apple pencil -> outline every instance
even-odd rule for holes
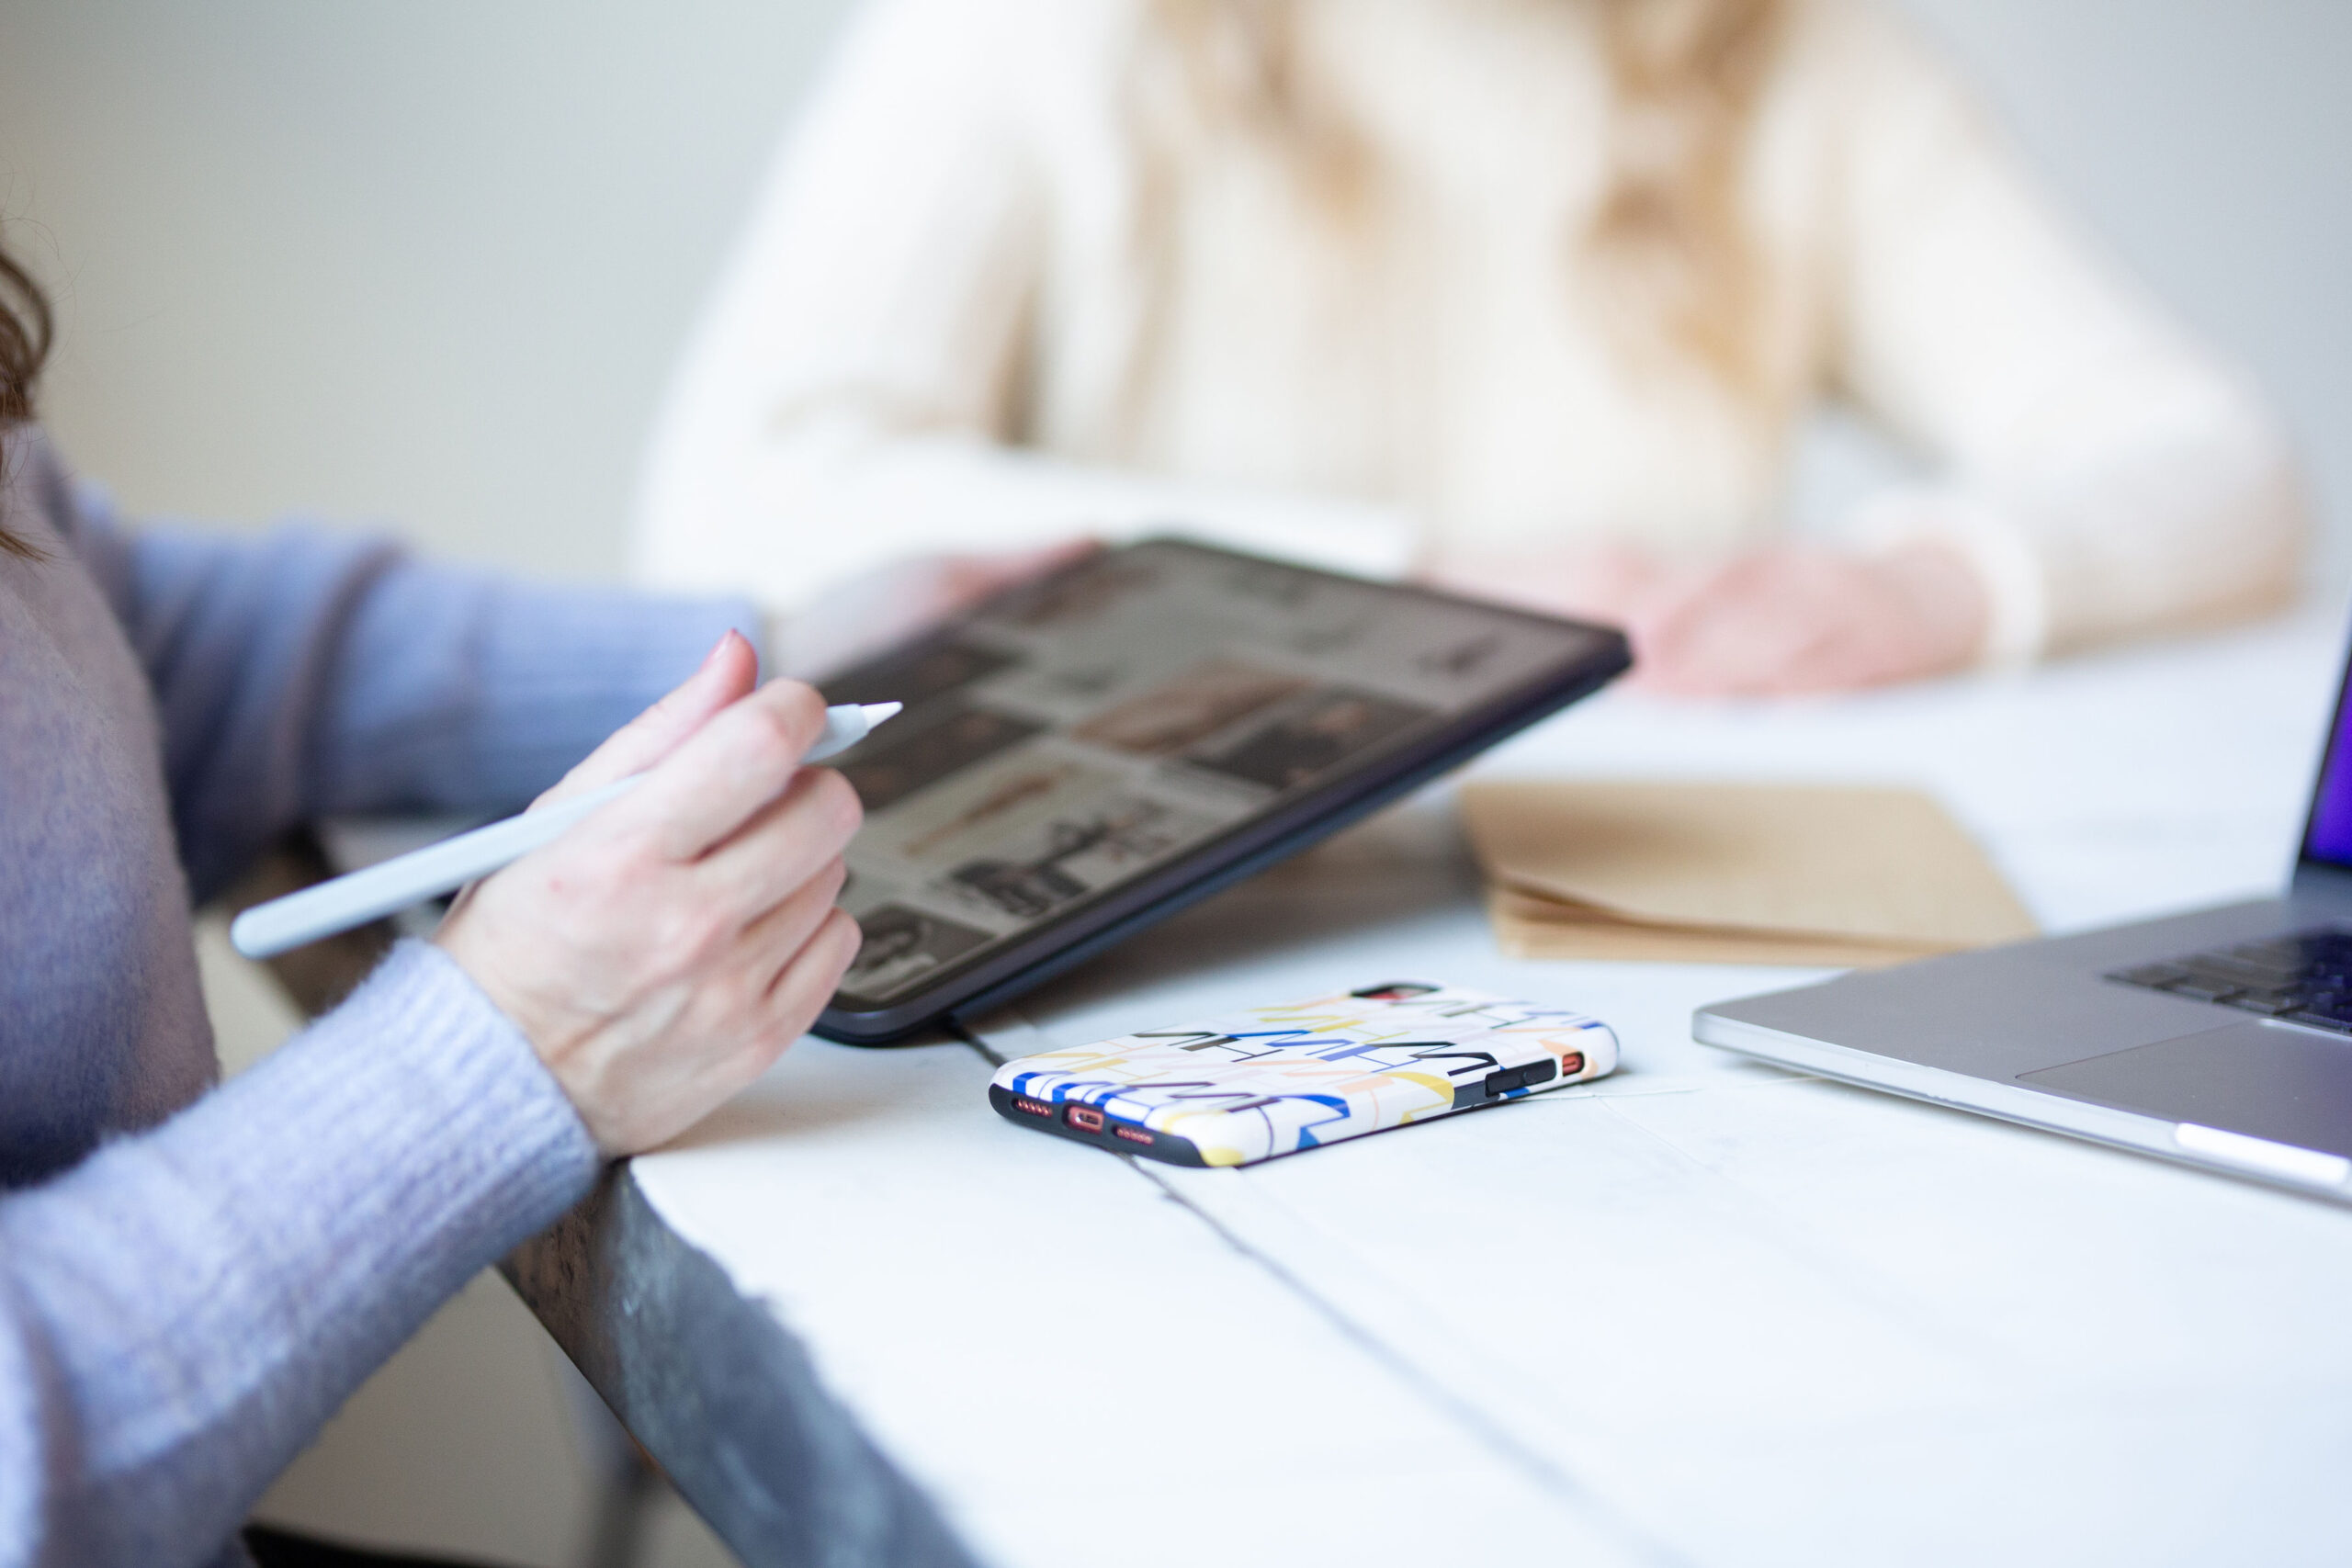
[[[233,920],[230,935],[235,950],[252,959],[271,957],[454,890],[548,844],[598,808],[638,785],[646,775],[641,773],[559,804],[492,823],[420,850],[249,908]],[[891,703],[831,706],[823,732],[801,760],[812,763],[841,753],[860,741],[875,728],[901,711],[902,704]]]

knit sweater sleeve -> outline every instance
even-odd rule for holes
[[[181,855],[198,902],[225,886],[255,852],[294,824],[333,815],[516,809],[690,671],[730,625],[759,639],[757,611],[740,599],[662,600],[611,588],[542,586],[414,560],[389,541],[305,526],[283,526],[255,538],[176,526],[121,526],[96,491],[76,485],[43,448],[46,510],[106,593],[149,679],[162,724],[164,764]]]
[[[2058,214],[1958,84],[1894,23],[1858,3],[1826,6],[1832,100],[1839,105],[1840,209],[1836,220],[1836,373],[1849,393],[1928,458],[1938,480],[1871,500],[1855,525],[1877,543],[1938,539],[1973,562],[1993,600],[1990,660],[1999,664],[2132,634],[2177,629],[2273,606],[2291,592],[2309,524],[2295,466],[2277,422],[2243,378],[2212,360]]]
[[[805,607],[813,587],[901,554],[1026,547],[1086,533],[1116,538],[1179,523],[1191,532],[1370,572],[1396,572],[1408,560],[1412,530],[1401,512],[1358,502],[1169,479],[1018,448],[1024,366],[1048,262],[1048,238],[1067,193],[1047,167],[1052,149],[1099,139],[1100,131],[1057,118],[1108,80],[1126,6],[1053,0],[882,0],[863,7],[783,152],[690,342],[656,426],[638,508],[635,564],[639,580],[674,591],[741,590],[779,611]]]
[[[598,1164],[594,1142],[524,1039],[450,960],[432,947],[408,942],[345,1005],[263,1063],[152,1132],[117,1141],[48,1185],[0,1198],[0,1564],[192,1564],[210,1560],[270,1481],[358,1384],[470,1275],[554,1220],[588,1190]]]

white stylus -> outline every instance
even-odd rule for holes
[[[420,850],[249,908],[233,920],[230,935],[236,951],[253,959],[271,957],[454,890],[548,843],[599,807],[635,787],[646,775],[640,773],[560,804],[498,821]],[[815,762],[849,750],[877,726],[902,711],[900,703],[831,706],[823,733],[803,756],[803,762]]]

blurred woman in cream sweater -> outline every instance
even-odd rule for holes
[[[1695,693],[1822,690],[1913,678],[2255,614],[2291,594],[2306,522],[2291,462],[2266,409],[2056,215],[1953,80],[1867,0],[880,0],[861,17],[786,152],[693,344],[656,436],[640,516],[640,570],[664,587],[746,591],[788,611],[800,585],[890,553],[1168,525],[1625,622],[1653,684]],[[1820,400],[1846,400],[1918,457],[1927,479],[1866,498],[1831,540],[1790,537],[1782,492],[1800,423]]]

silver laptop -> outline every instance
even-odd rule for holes
[[[1697,1040],[1794,1068],[2352,1202],[2352,735],[2342,686],[2291,885],[2284,896],[2078,935],[1928,960],[1700,1010],[1693,1021]]]

